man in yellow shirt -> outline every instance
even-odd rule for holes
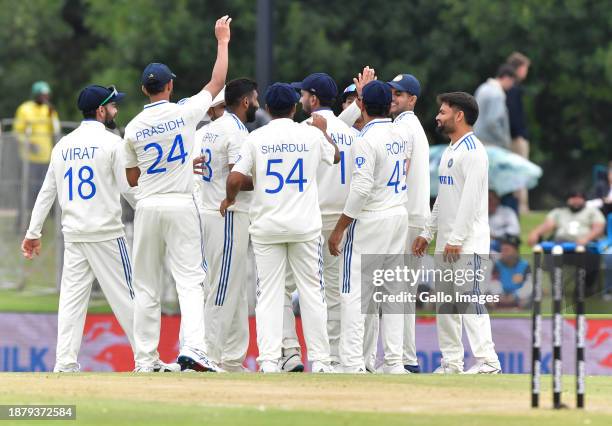
[[[32,99],[21,104],[17,109],[13,125],[13,130],[20,143],[20,154],[25,168],[27,162],[28,170],[27,181],[23,182],[25,186],[22,190],[28,190],[26,210],[31,209],[42,184],[50,159],[55,137],[60,131],[59,117],[50,101],[51,92],[49,84],[41,80],[32,84]],[[23,213],[20,204],[19,224]]]

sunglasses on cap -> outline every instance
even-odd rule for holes
[[[113,98],[113,97],[118,95],[118,92],[115,86],[114,85],[107,88],[109,90],[111,90],[111,94],[106,98],[104,99],[100,105],[101,106],[103,106]]]
[[[343,93],[344,94],[348,93],[355,92],[357,91],[356,86],[354,83],[352,84],[351,84],[347,87],[345,89]]]

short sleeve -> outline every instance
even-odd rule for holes
[[[240,153],[244,144],[247,134],[239,131],[229,132],[227,136],[227,140],[228,164],[234,164],[235,160]]]
[[[138,161],[136,153],[132,144],[129,139],[124,139],[123,155],[125,162],[125,167],[129,168],[138,167]]]
[[[592,208],[591,220],[591,224],[604,224],[606,223],[606,219],[603,214],[600,210],[596,208]]]
[[[320,145],[321,155],[321,160],[325,163],[329,165],[334,165],[335,150],[333,145],[329,142],[324,134],[320,130],[316,129],[311,129],[316,132],[316,136],[318,139]]]
[[[253,171],[253,168],[255,159],[254,153],[254,144],[250,142],[248,137],[242,145],[241,149],[238,155],[236,156],[234,166],[232,169],[232,172],[238,172],[246,176],[251,175]]]
[[[206,90],[203,90],[198,93],[187,99],[180,105],[183,110],[188,117],[196,124],[203,119],[209,108],[212,103],[212,97],[211,93]]]

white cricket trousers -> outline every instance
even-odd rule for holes
[[[377,315],[378,309],[374,304],[373,308],[370,300],[362,300],[362,265],[366,270],[383,269],[393,269],[404,264],[404,254],[408,223],[406,210],[402,208],[397,210],[397,214],[382,216],[370,213],[352,222],[347,229],[341,263],[343,275],[341,290],[341,317],[340,358],[345,371],[350,372],[365,368],[364,355],[364,324],[366,315]],[[382,304],[382,333],[384,353],[384,366],[392,367],[402,364],[404,325],[403,313],[390,313],[385,311],[391,306]],[[370,278],[363,281],[369,288],[364,288],[364,298],[369,298],[374,289]]]
[[[327,330],[330,347],[330,361],[339,363],[340,319],[340,257],[331,255],[329,251],[328,240],[334,229],[322,230],[322,234],[324,241],[323,250],[323,274],[325,286],[325,296],[327,307]],[[295,288],[294,279],[290,270],[287,274],[287,288],[285,306],[283,348],[292,348],[294,343],[298,341],[296,336],[294,340],[295,332],[291,333],[290,329],[295,329],[295,319],[292,311],[291,294]],[[327,223],[324,217],[323,223]]]
[[[210,284],[204,310],[205,315],[206,333],[205,337],[207,353],[210,359],[219,364],[228,371],[240,371],[247,352],[249,340],[247,285],[247,265],[249,234],[249,213],[227,211],[225,218],[218,212],[206,212],[202,214],[204,233],[204,243]]]
[[[415,338],[416,332],[416,314],[415,316],[416,303],[413,303],[411,307],[410,312],[405,315],[404,320],[404,335],[403,358],[404,365],[409,365],[413,366],[418,365],[418,360],[416,350],[416,342]],[[408,255],[409,268],[418,270],[422,264],[422,260],[412,254],[412,245],[414,241],[422,232],[422,228],[408,225],[408,228],[406,246],[406,252]],[[417,295],[416,287],[411,293],[412,294]]]
[[[272,244],[262,244],[253,242],[258,278],[256,313],[257,337],[259,352],[258,362],[270,361],[276,362],[280,359],[283,335],[283,322],[287,266],[292,270],[299,294],[302,323],[309,361],[329,362],[329,344],[326,326],[327,320],[323,271],[323,240],[320,236],[310,241]]]
[[[496,363],[498,359],[493,342],[489,315],[481,304],[471,304],[465,314],[448,313],[442,305],[438,304],[436,317],[438,340],[443,359],[449,364],[463,370],[464,348],[462,341],[462,330],[464,325],[472,352],[477,361],[482,361]],[[470,270],[474,271],[471,276],[475,276],[478,270],[484,271],[487,260],[476,254],[461,254],[460,259],[454,263],[444,262],[440,253],[436,253],[435,258],[437,268],[441,268],[443,277],[446,270],[452,270],[455,277],[458,277],[457,271],[465,277],[465,271]],[[456,291],[463,292],[470,291],[476,294],[480,293],[480,283],[475,279],[469,282],[459,283],[440,282],[436,273],[436,291],[441,291],[454,297]]]
[[[134,317],[135,355],[136,366],[150,366],[159,359],[158,349],[161,321],[161,295],[163,288],[162,267],[166,254],[171,273],[175,281],[181,313],[181,327],[183,347],[204,351],[204,282],[206,275],[204,268],[204,255],[201,237],[200,219],[195,202],[191,194],[166,194],[148,197],[138,202],[135,214],[134,245],[134,287],[136,295]]]
[[[97,279],[113,311],[134,349],[133,327],[134,291],[132,284],[132,273],[129,256],[129,250],[124,237],[100,242],[65,242],[64,260],[59,301],[58,318],[58,330],[55,371],[78,368],[77,358],[81,343],[85,319],[93,281]]]

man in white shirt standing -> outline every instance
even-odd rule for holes
[[[249,209],[253,192],[247,191],[239,193],[236,201],[223,218],[218,209],[225,197],[226,181],[248,133],[245,124],[255,121],[255,113],[259,107],[256,81],[244,78],[229,81],[225,89],[225,100],[226,110],[223,115],[196,133],[196,140],[201,146],[199,151],[204,158],[199,194],[203,209],[202,217],[204,240],[210,285],[205,307],[206,346],[209,357],[227,371],[243,371],[243,363],[248,347],[249,335],[247,289],[247,264],[249,237]]]
[[[158,348],[161,318],[160,299],[163,283],[161,279],[161,266],[167,251],[170,268],[176,284],[182,316],[181,323],[183,341],[177,362],[182,370],[219,371],[217,365],[208,358],[204,350],[204,282],[206,274],[204,270],[204,251],[201,245],[199,216],[193,193],[193,168],[192,161],[196,127],[210,106],[214,97],[223,89],[227,72],[231,17],[225,16],[216,21],[217,55],[210,82],[197,94],[180,104],[169,103],[175,76],[166,65],[157,63],[148,64],[142,75],[143,91],[152,102],[127,125],[125,135],[126,171],[129,184],[140,188],[135,216],[134,245],[134,285],[136,292],[134,323],[136,372],[149,372],[159,360]]]
[[[134,191],[128,185],[125,177],[122,144],[121,138],[106,130],[105,126],[111,129],[116,127],[114,120],[118,111],[116,104],[125,96],[114,88],[91,85],[82,90],[78,99],[78,108],[82,111],[84,119],[78,128],[61,139],[53,149],[48,170],[34,207],[29,227],[22,245],[23,255],[29,259],[40,253],[43,224],[57,195],[61,209],[61,220],[65,243],[64,258],[58,313],[58,331],[55,372],[78,372],[80,367],[77,361],[92,283],[97,279],[113,311],[133,347],[133,301],[135,293],[132,283],[132,274],[128,248],[121,219],[120,192],[134,206]],[[164,365],[160,363],[154,365],[155,370],[164,370]]]
[[[439,131],[450,138],[450,144],[443,154],[438,169],[440,186],[434,207],[422,233],[413,243],[412,253],[422,257],[437,231],[436,248],[436,267],[442,269],[442,276],[447,276],[447,271],[452,271],[453,280],[441,280],[436,283],[436,290],[441,289],[456,300],[456,295],[468,292],[475,295],[480,294],[480,283],[483,279],[490,246],[490,232],[488,222],[488,158],[485,148],[473,133],[472,128],[478,116],[478,105],[472,96],[464,92],[454,92],[438,95],[438,101],[441,105],[436,120]],[[442,362],[436,373],[462,373],[464,352],[462,341],[462,329],[464,325],[476,363],[466,372],[472,374],[495,374],[501,372],[500,364],[493,343],[489,316],[481,304],[472,304],[457,313],[458,304],[438,304],[437,317],[437,329],[440,348],[443,357]],[[459,281],[459,275],[474,277],[469,283]]]
[[[362,270],[402,267],[403,262],[408,221],[406,209],[406,141],[401,139],[388,115],[392,97],[391,88],[387,83],[372,81],[363,88],[361,107],[365,124],[353,149],[355,164],[349,194],[343,211],[330,237],[329,244],[331,254],[337,257],[340,253],[339,245],[348,227],[342,262],[343,274],[341,292],[342,332],[340,340],[340,355],[344,373],[365,373],[365,366],[363,346],[365,315],[378,315],[378,305],[375,312],[364,312],[362,306],[369,306],[369,296],[373,290],[372,278],[362,274]],[[382,304],[383,342],[385,356],[383,369],[385,373],[398,374],[406,373],[402,362],[403,340],[403,305],[399,312],[390,312],[388,304]]]
[[[408,143],[407,148],[407,201],[406,206],[408,213],[408,229],[406,245],[407,250],[411,249],[413,241],[420,235],[430,214],[430,206],[429,145],[426,135],[418,117],[414,114],[414,109],[421,92],[420,82],[412,74],[398,74],[389,84],[392,88],[393,96],[390,112],[397,130]],[[414,306],[409,309],[405,317],[404,351],[403,360],[406,370],[415,373],[420,372],[416,350],[415,335],[415,317]],[[411,268],[416,269],[420,268],[420,264],[414,256],[411,260]]]
[[[278,362],[282,354],[283,316],[287,267],[292,271],[298,289],[305,337],[313,372],[332,372],[329,362],[329,344],[326,326],[327,318],[323,270],[323,240],[321,236],[321,216],[317,186],[317,171],[323,163],[330,167],[340,160],[338,148],[326,134],[326,120],[314,114],[312,125],[296,123],[292,120],[299,97],[290,84],[274,83],[265,94],[266,108],[272,119],[268,124],[252,132],[245,142],[227,182],[227,195],[220,208],[222,214],[226,216],[228,207],[234,204],[241,188],[252,174],[254,192],[250,212],[251,224],[249,229],[256,258],[258,281],[256,315],[260,370],[266,373],[279,372]]]
[[[300,101],[304,112],[311,114],[315,113],[325,118],[327,122],[327,134],[339,149],[340,159],[339,165],[331,167],[322,163],[317,174],[317,179],[320,209],[322,216],[322,235],[324,239],[323,254],[325,293],[328,313],[327,322],[327,328],[330,345],[330,355],[332,368],[340,365],[339,351],[340,329],[340,258],[330,254],[327,241],[337,222],[342,212],[350,186],[350,179],[352,171],[352,148],[355,137],[348,126],[334,114],[331,108],[334,104],[338,91],[336,83],[327,73],[313,73],[305,78],[302,82],[291,84],[302,92]]]

